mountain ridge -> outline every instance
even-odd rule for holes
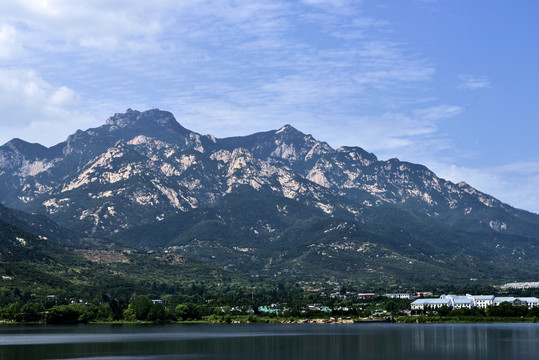
[[[436,202],[426,188],[433,189],[444,196],[445,205],[451,207],[457,199],[450,194],[457,194],[460,198],[471,195],[485,206],[498,206],[515,214],[512,207],[463,183],[456,184],[437,177],[432,171],[421,165],[392,159],[381,161],[374,155],[359,147],[342,146],[336,150],[287,124],[278,130],[267,131],[246,136],[217,139],[210,135],[202,136],[181,126],[171,113],[155,109],[141,112],[128,109],[124,114],[118,113],[107,119],[104,125],[84,131],[79,130],[64,142],[49,148],[15,139],[0,147],[0,176],[5,175],[7,171],[19,169],[19,177],[35,177],[48,171],[52,168],[62,168],[55,163],[69,158],[71,165],[58,173],[57,177],[65,178],[71,171],[78,171],[96,156],[114,148],[119,140],[134,145],[148,143],[154,139],[161,143],[160,147],[175,146],[179,149],[190,149],[207,154],[220,161],[230,156],[222,151],[234,152],[236,148],[245,148],[256,158],[270,165],[286,166],[304,178],[321,186],[349,194],[351,198],[361,199],[376,198],[361,204],[371,206],[389,202],[397,204],[413,198],[423,198],[424,203]],[[45,154],[38,158],[35,154],[51,152],[62,146],[63,159],[58,156],[52,159]],[[416,177],[412,187],[407,189],[403,181],[399,184],[397,179],[412,175]],[[14,147],[18,150],[18,162],[8,161]],[[0,201],[17,208],[17,202],[0,197]],[[20,147],[32,149],[21,153]],[[70,158],[75,154],[80,154],[78,159]],[[431,211],[428,216],[433,216],[436,211]],[[532,220],[537,215],[530,212]],[[521,214],[524,210],[514,209]],[[149,146],[152,150],[155,145]]]
[[[250,267],[276,270],[275,265],[311,267],[305,261],[323,262],[324,254],[334,253],[335,267],[342,270],[348,260],[358,271],[367,274],[369,270],[357,261],[372,261],[361,249],[372,249],[389,254],[386,260],[394,263],[393,268],[417,261],[438,274],[441,263],[453,261],[473,272],[473,268],[457,260],[468,252],[474,254],[471,261],[484,270],[489,262],[503,261],[495,271],[518,265],[519,256],[527,264],[522,267],[532,272],[530,254],[535,254],[539,237],[539,215],[514,208],[462,182],[457,184],[440,178],[425,166],[395,159],[381,160],[361,147],[345,146],[336,149],[288,125],[279,129],[238,137],[220,138],[196,133],[181,126],[170,112],[154,109],[142,112],[129,109],[109,117],[104,125],[84,131],[79,130],[64,142],[49,148],[15,139],[0,147],[0,203],[25,211],[46,215],[63,226],[92,237],[116,237],[143,226],[173,238],[162,240],[163,246],[153,246],[151,237],[139,238],[136,244],[141,248],[178,252],[229,268],[235,257],[242,263],[231,266],[246,272]],[[407,254],[408,249],[392,242],[390,236],[401,231],[409,231],[414,241],[426,248],[445,249],[444,240],[455,253],[442,250],[443,258],[432,262],[419,252]],[[330,236],[330,227],[317,232],[307,228],[312,224],[322,228],[333,221],[347,227],[370,227],[368,233],[358,233],[352,242],[342,232],[339,238]],[[158,228],[169,219],[199,211],[215,214],[208,218],[198,218],[192,226],[163,231]],[[294,234],[307,243],[285,250],[279,258],[277,243],[285,240],[294,243]],[[287,215],[298,223],[277,221],[289,200],[301,205]],[[223,211],[235,194],[242,194],[233,214]],[[256,208],[263,203],[273,210],[261,214]],[[240,214],[254,222],[248,226],[235,217]],[[220,253],[223,259],[214,258],[204,247]],[[308,245],[308,235],[320,240]],[[400,224],[397,231],[390,231],[392,224]],[[364,245],[362,238],[376,239]],[[384,266],[372,272],[380,275]],[[297,215],[308,212],[308,219]],[[467,248],[467,241],[476,248]],[[295,272],[306,274],[298,267]],[[453,234],[453,240],[443,232]],[[493,243],[503,240],[496,248]],[[259,220],[251,214],[260,214]]]

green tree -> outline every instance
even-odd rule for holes
[[[135,321],[136,319],[134,311],[130,308],[127,308],[123,313],[123,319],[127,321]]]
[[[447,316],[451,313],[452,309],[448,306],[447,305],[443,305],[437,309],[438,314],[442,316]]]
[[[19,304],[17,303],[11,303],[3,308],[1,314],[0,314],[3,319],[10,320],[15,320],[17,315],[21,313],[21,308]]]
[[[129,307],[133,312],[137,320],[146,320],[151,309],[153,304],[149,297],[145,296],[138,296],[130,301]]]
[[[399,301],[395,299],[391,299],[387,301],[386,301],[384,305],[384,307],[387,311],[393,315],[395,315],[401,311],[402,310],[408,307],[408,303],[405,303],[407,304],[403,306],[403,302]]]
[[[167,321],[167,313],[165,307],[161,304],[153,304],[150,309],[148,313],[147,320],[158,323],[163,323]]]
[[[504,317],[515,317],[526,316],[528,310],[526,306],[515,306],[508,302],[503,302],[496,306],[490,306],[487,310],[487,316]]]
[[[21,310],[21,320],[24,322],[36,322],[41,320],[44,309],[42,305],[38,303],[29,302],[24,305]]]
[[[126,305],[125,300],[123,301],[116,299],[111,299],[108,304],[111,311],[113,321],[121,320],[123,317],[124,312],[126,308]]]
[[[176,308],[176,314],[178,318],[179,319],[184,320],[182,321],[188,320],[191,313],[188,305],[184,304],[179,304]]]
[[[67,305],[60,305],[50,308],[45,314],[44,319],[47,324],[74,324],[78,323],[79,319],[80,313],[73,308]]]

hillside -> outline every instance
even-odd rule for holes
[[[46,237],[29,232],[0,219],[0,297],[8,297],[12,294],[33,294],[41,298],[53,294],[63,299],[78,298],[99,298],[103,295],[126,298],[135,292],[147,293],[155,289],[164,288],[173,291],[177,288],[191,284],[194,280],[209,283],[228,281],[241,279],[205,263],[173,254],[150,254],[129,249],[85,249],[60,246],[60,240],[52,241]],[[1,217],[13,219],[25,227],[31,226],[17,218],[22,213],[6,208],[2,208]]]
[[[112,116],[100,127],[76,132],[64,142],[49,148],[15,139],[0,147],[0,202],[9,207],[38,215],[29,215],[35,225],[21,228],[38,233],[46,228],[50,237],[79,248],[114,246],[192,258],[235,273],[300,279],[343,278],[355,281],[466,282],[472,278],[487,282],[497,281],[532,280],[538,277],[539,215],[516,209],[462,182],[457,184],[440,178],[424,166],[394,159],[382,160],[359,147],[343,147],[336,149],[288,125],[276,130],[240,137],[218,139],[210,135],[200,135],[181,126],[171,113],[155,109],[142,112],[130,110]],[[43,215],[60,225],[54,228]]]

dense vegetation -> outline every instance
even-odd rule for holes
[[[436,294],[453,293],[498,294],[499,290],[492,287],[493,279],[516,278],[523,274],[537,272],[528,261],[525,266],[516,267],[505,243],[519,244],[520,238],[509,235],[467,234],[422,221],[408,212],[405,223],[398,222],[405,218],[400,209],[378,209],[370,213],[369,224],[359,224],[348,220],[324,217],[321,212],[292,201],[246,189],[227,195],[218,206],[178,214],[166,220],[126,230],[109,239],[91,239],[64,229],[45,217],[27,214],[0,207],[0,319],[7,321],[56,324],[121,321],[165,322],[188,321],[230,322],[235,321],[287,321],[309,318],[349,317],[354,318],[397,316],[409,307],[410,302],[379,297],[364,301],[353,295],[357,292],[394,292],[429,291]],[[536,310],[510,309],[517,312],[500,312],[506,308],[501,307],[484,313],[443,311],[404,318],[408,321],[495,321],[499,319],[531,319],[537,316]],[[493,240],[503,248],[495,255],[497,263],[486,261],[489,246],[493,246]],[[538,296],[533,292],[514,293],[520,296]],[[377,224],[378,217],[385,217],[385,224]],[[246,205],[254,201],[260,206],[254,208]],[[430,240],[437,233],[437,241]],[[447,268],[447,263],[458,264]]]
[[[296,280],[341,280],[370,283],[383,282],[387,284],[402,282],[419,286],[429,283],[465,285],[472,278],[487,284],[498,281],[533,278],[537,268],[538,249],[529,238],[491,232],[471,233],[422,219],[403,209],[386,207],[364,210],[365,224],[337,217],[329,217],[321,211],[292,200],[257,191],[247,187],[240,187],[225,196],[214,206],[176,214],[162,221],[152,222],[120,231],[111,238],[115,243],[145,251],[167,251],[210,263],[220,268],[251,275],[279,276],[285,273]]]
[[[427,322],[449,321],[453,322],[466,321],[511,321],[518,318],[522,321],[536,321],[539,316],[539,308],[528,309],[522,306],[513,306],[506,303],[486,309],[469,309],[453,310],[443,307],[435,311],[419,312],[413,316],[402,317],[405,310],[410,309],[410,301],[379,296],[361,300],[356,293],[359,289],[350,284],[270,282],[253,279],[248,283],[224,284],[194,283],[176,287],[157,287],[143,295],[132,293],[128,296],[113,296],[103,290],[102,295],[89,298],[70,297],[65,293],[44,296],[17,289],[0,291],[0,320],[30,323],[65,324],[96,322],[143,322],[162,323],[182,321],[235,322],[282,322],[313,318],[368,318],[372,320],[381,319],[387,316],[400,316],[398,321]],[[467,287],[437,288],[437,291],[454,290],[460,293],[467,290],[477,294],[483,290],[497,291],[491,288]],[[538,296],[539,290],[526,290],[511,294],[518,296]]]
[[[419,286],[416,290],[430,291],[437,294],[449,293],[497,294],[498,290],[475,281],[466,284],[416,283],[397,281],[390,283],[384,278],[367,281],[363,279],[338,279],[334,274],[330,280],[305,281],[298,273],[284,272],[277,276],[269,274],[243,274],[237,271],[226,271],[210,264],[173,253],[121,249],[114,246],[100,250],[94,246],[87,249],[64,248],[59,240],[40,238],[25,230],[0,220],[0,239],[2,243],[0,250],[0,319],[19,322],[64,323],[127,321],[169,322],[182,321],[207,321],[220,322],[243,321],[287,321],[301,318],[360,317],[396,315],[409,308],[409,301],[396,300],[379,297],[369,300],[362,300],[352,294],[359,292],[408,292]],[[294,231],[283,236],[288,241],[296,241],[299,247],[296,251],[301,252],[301,238],[316,240],[327,219],[307,219],[309,227],[296,226]],[[486,321],[507,315],[498,313],[503,307],[484,314],[458,312],[429,314],[431,321],[437,316],[450,316],[454,319],[472,319],[480,317]],[[536,317],[533,311],[525,313],[521,312],[506,316]],[[515,294],[521,296],[537,296],[532,290]],[[280,240],[274,246],[282,246],[284,240]],[[340,231],[349,231],[343,227]]]

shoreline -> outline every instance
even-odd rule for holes
[[[440,319],[416,318],[407,318],[397,317],[399,318],[383,319],[335,319],[320,318],[310,319],[277,319],[263,318],[256,321],[250,321],[242,319],[233,319],[229,322],[210,320],[203,320],[168,322],[161,323],[157,322],[139,321],[101,321],[82,323],[56,324],[47,324],[40,322],[20,322],[1,320],[0,326],[7,325],[22,325],[26,326],[41,325],[133,325],[168,325],[213,324],[217,325],[228,324],[325,324],[379,324],[383,323],[390,324],[491,324],[495,323],[498,324],[539,323],[539,318],[494,318],[478,320],[466,319],[450,319],[446,318]]]

